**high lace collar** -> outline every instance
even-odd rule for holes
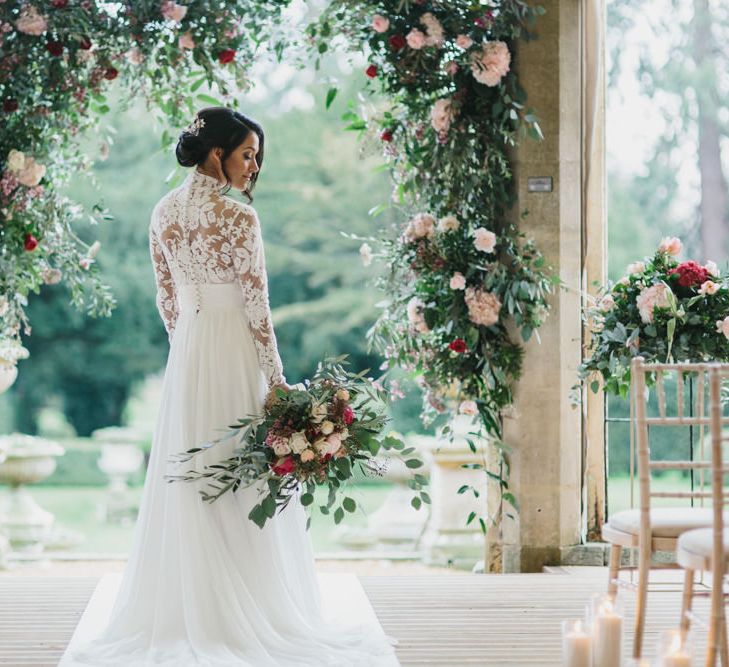
[[[188,175],[185,182],[192,192],[199,195],[219,194],[222,187],[223,187],[217,178],[199,172],[195,166]]]

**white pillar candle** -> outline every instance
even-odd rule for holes
[[[592,637],[587,632],[581,620],[563,621],[563,657],[562,661],[563,667],[592,667]]]
[[[621,667],[622,633],[622,616],[610,610],[602,608],[594,618],[594,667]]]
[[[664,632],[659,653],[659,663],[660,667],[692,667],[691,655],[687,639],[682,633],[680,629],[672,629]]]

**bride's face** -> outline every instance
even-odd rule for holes
[[[257,157],[259,149],[259,140],[258,136],[255,132],[251,131],[243,142],[228,156],[223,165],[227,174],[230,179],[233,188],[243,191],[247,189],[251,182],[251,178],[259,169],[257,161]]]

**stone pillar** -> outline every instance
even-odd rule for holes
[[[517,72],[528,95],[528,105],[536,109],[545,138],[542,142],[523,139],[514,154],[515,179],[518,195],[515,216],[528,208],[528,215],[520,223],[521,231],[535,240],[568,290],[557,289],[551,300],[552,310],[547,322],[539,331],[541,343],[533,338],[526,346],[522,380],[516,388],[514,414],[504,422],[504,440],[513,447],[511,486],[521,506],[517,521],[504,520],[504,571],[540,571],[544,564],[559,563],[563,547],[580,543],[582,471],[582,413],[570,404],[570,389],[576,382],[576,369],[581,359],[580,287],[582,266],[581,194],[581,95],[580,0],[546,0],[540,3],[547,10],[537,23],[538,39],[518,45]],[[529,177],[552,177],[553,192],[528,192]]]

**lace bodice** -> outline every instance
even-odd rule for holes
[[[220,185],[216,178],[200,173],[195,167],[181,185],[165,195],[153,209],[150,226],[150,251],[154,267],[157,286],[157,306],[171,341],[179,312],[176,286],[239,282],[244,295],[246,312],[261,366],[269,387],[285,381],[271,318],[264,253],[259,221],[254,208],[219,194]]]

